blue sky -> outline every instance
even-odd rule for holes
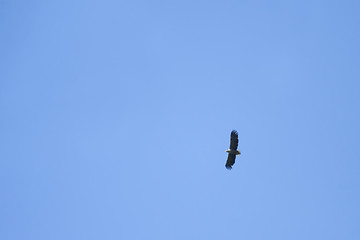
[[[360,5],[358,1],[46,1],[20,1],[0,0],[0,185],[0,239],[245,239],[358,239],[360,235],[360,150],[359,145],[360,123],[360,46]],[[224,168],[231,129],[239,131],[239,148],[242,153],[231,172]]]

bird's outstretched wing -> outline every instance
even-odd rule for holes
[[[225,167],[228,169],[232,169],[233,164],[234,166],[236,155],[234,154],[228,154],[227,162],[226,163]]]
[[[238,146],[238,132],[234,130],[231,133],[230,145],[230,149],[233,150],[237,150]]]

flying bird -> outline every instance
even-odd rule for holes
[[[236,156],[241,154],[240,151],[237,150],[238,146],[238,132],[235,130],[234,129],[231,133],[230,142],[230,148],[227,150],[225,151],[229,154],[228,155],[227,161],[225,167],[230,170],[232,167],[234,165]]]

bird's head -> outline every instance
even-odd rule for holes
[[[225,152],[229,153],[231,150],[229,149],[225,151]]]

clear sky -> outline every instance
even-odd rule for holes
[[[360,67],[360,1],[299,1],[122,1],[108,0],[96,1],[0,0],[0,239],[8,240],[121,239],[191,240],[244,239],[250,240],[309,239],[360,239]],[[230,172],[225,167],[231,129],[239,131],[239,148],[242,153]]]

